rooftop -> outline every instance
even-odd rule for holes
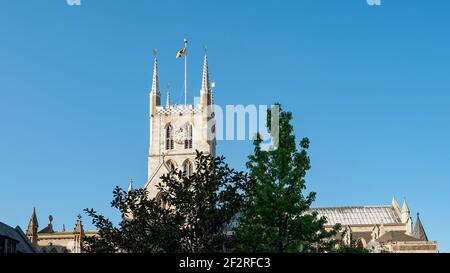
[[[16,228],[14,228],[1,222],[0,223],[0,236],[7,237],[14,240],[18,242],[16,248],[17,252],[26,253],[35,253],[36,251],[27,237],[20,228],[18,225]]]
[[[403,232],[397,231],[389,231],[391,232],[387,232],[378,238],[378,240],[380,243],[389,242],[404,242],[417,241],[421,241],[418,239],[408,235]]]
[[[401,223],[401,219],[397,215],[393,207],[389,206],[353,206],[351,207],[341,207],[319,208],[311,208],[311,211],[317,212],[319,217],[325,217],[327,220],[327,224],[334,225],[338,223],[342,225],[361,225],[368,224],[372,225],[377,224],[396,224]]]

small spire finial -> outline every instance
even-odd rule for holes
[[[83,227],[81,219],[81,214],[78,214],[76,224],[74,230],[75,233],[82,234],[83,232]]]
[[[152,84],[151,93],[153,93],[155,95],[159,95],[160,92],[159,87],[158,67],[157,55],[157,51],[155,50],[154,50],[154,60],[153,71]]]
[[[154,48],[153,50],[153,54],[154,58],[157,58],[158,51],[157,48]]]
[[[410,221],[410,210],[406,201],[406,198],[404,198],[401,210],[401,219],[403,223],[408,223],[406,222]],[[411,227],[412,229],[412,226]]]
[[[51,215],[50,214],[48,218],[49,220],[49,225],[51,225],[53,221],[53,216]]]
[[[130,178],[129,187],[128,188],[128,192],[134,191],[133,190],[133,180],[134,179]]]
[[[403,198],[402,211],[408,212],[410,211],[405,197]]]
[[[36,235],[38,227],[38,223],[36,213],[35,207],[33,207],[33,211],[28,224],[27,231],[27,235],[31,236]]]
[[[201,92],[204,93],[208,93],[211,91],[210,88],[209,74],[208,63],[207,55],[205,53],[204,60],[202,78],[202,87]]]
[[[36,223],[37,225],[37,219],[35,207],[33,207],[33,211],[32,214],[30,222],[31,221],[32,221]]]

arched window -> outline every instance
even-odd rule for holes
[[[183,164],[183,174],[186,176],[190,177],[193,173],[193,164],[188,160],[186,160]]]
[[[169,159],[166,163],[167,167],[169,170],[170,171],[174,171],[176,168],[176,166],[174,162],[170,160]]]
[[[156,201],[159,206],[163,209],[167,209],[168,208],[168,204],[167,199],[163,192],[161,191],[157,194],[156,199]]]
[[[193,134],[192,125],[188,123],[186,123],[184,127],[185,133],[185,138],[186,136],[184,143],[184,148],[187,149],[192,149],[193,143]]]
[[[173,126],[170,124],[169,123],[166,127],[165,133],[166,139],[166,150],[173,150],[174,148],[173,131]]]

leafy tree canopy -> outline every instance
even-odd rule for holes
[[[317,213],[312,213],[309,209],[315,198],[316,194],[312,192],[306,194],[305,176],[310,167],[310,159],[307,152],[310,144],[309,139],[304,138],[297,144],[291,122],[293,113],[282,111],[280,105],[276,105],[279,109],[279,128],[272,128],[271,116],[273,111],[269,111],[267,126],[271,134],[279,136],[278,148],[266,150],[261,149],[262,139],[258,133],[254,142],[254,153],[250,155],[247,164],[250,173],[250,177],[256,181],[248,190],[249,200],[241,216],[240,225],[236,229],[237,250],[244,252],[316,252],[331,251],[337,242],[331,239],[336,233],[340,226],[336,226],[329,230],[325,229],[326,219],[317,217]],[[273,134],[275,129],[279,129],[277,134]]]
[[[195,170],[192,175],[188,176],[178,169],[174,169],[162,177],[160,182],[157,186],[160,192],[157,198],[149,198],[148,192],[144,189],[139,189],[127,192],[117,187],[113,192],[114,198],[111,204],[113,208],[119,209],[122,219],[116,227],[110,220],[91,209],[85,209],[86,213],[92,218],[93,223],[98,230],[98,236],[83,239],[83,247],[88,252],[123,252],[134,253],[167,252],[199,253],[222,252],[228,240],[224,230],[241,208],[246,199],[247,187],[251,186],[251,179],[244,173],[233,170],[226,164],[223,157],[216,157],[197,152]]]

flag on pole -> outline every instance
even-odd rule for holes
[[[183,56],[186,52],[186,47],[185,47],[179,51],[176,56],[177,59]]]
[[[176,56],[177,59],[183,56],[183,54],[185,58],[184,59],[184,84],[185,106],[187,103],[187,56],[186,51],[187,53],[187,47],[188,41],[185,37],[184,42],[184,48],[179,51]]]

